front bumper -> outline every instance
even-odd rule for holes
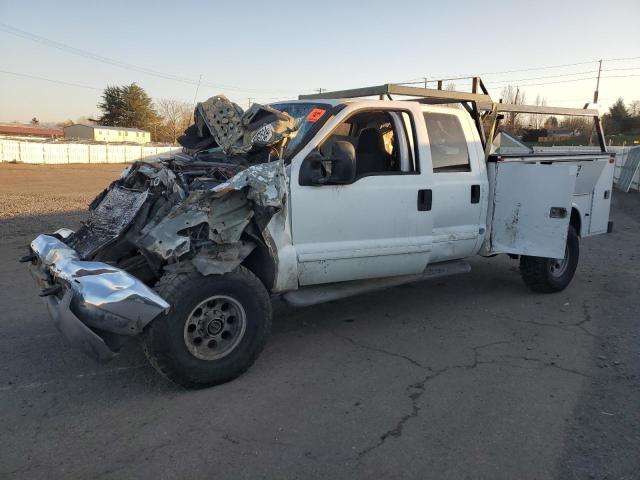
[[[36,282],[43,290],[41,294],[51,317],[57,328],[74,346],[99,362],[109,361],[115,354],[113,338],[132,336],[140,334],[147,324],[160,314],[168,310],[169,304],[146,285],[125,271],[102,262],[81,261],[76,251],[65,244],[59,237],[68,233],[59,230],[56,236],[40,235],[31,242],[30,270]]]

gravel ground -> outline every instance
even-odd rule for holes
[[[9,219],[22,216],[28,216],[67,212],[86,209],[88,204],[95,196],[99,192],[118,176],[126,166],[122,164],[108,164],[86,165],[82,164],[64,165],[38,165],[12,164],[2,163],[0,167],[0,219]]]
[[[149,367],[137,343],[132,341],[112,363],[99,366],[69,347],[52,325],[24,266],[15,262],[35,234],[63,226],[75,227],[85,214],[61,203],[52,214],[49,199],[70,197],[83,204],[115,177],[120,167],[71,167],[47,170],[41,167],[0,166],[1,192],[32,192],[26,204],[42,206],[32,213],[0,219],[0,304],[4,312],[0,328],[0,479],[138,478],[305,479],[557,479],[638,480],[640,469],[640,322],[637,297],[640,278],[640,195],[614,193],[614,233],[583,240],[577,276],[566,290],[555,295],[533,294],[522,285],[516,263],[505,257],[471,259],[472,273],[412,285],[297,310],[275,301],[274,331],[261,357],[245,375],[225,385],[200,391],[186,391],[166,382]],[[10,197],[2,197],[2,212],[19,211],[4,202]],[[6,176],[15,167],[17,176]]]

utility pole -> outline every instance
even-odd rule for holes
[[[602,59],[600,59],[599,62],[599,67],[598,71],[596,89],[594,92],[593,102],[596,104],[598,103],[599,89],[600,78],[601,74],[602,66]]]
[[[320,88],[317,89],[317,90],[319,94],[323,93],[323,90],[326,91],[326,89]]]
[[[248,108],[250,108],[252,104],[253,97],[248,97]]]
[[[423,77],[424,83],[424,87],[426,90],[427,86],[427,77]]]
[[[193,108],[195,109],[196,102],[199,89],[202,78],[202,74],[200,74],[198,82],[196,87],[193,104]]]

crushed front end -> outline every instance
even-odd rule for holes
[[[197,107],[194,124],[183,139],[184,152],[154,162],[140,161],[134,163],[90,204],[88,218],[76,232],[64,228],[52,234],[39,236],[30,244],[29,253],[20,260],[28,263],[32,274],[41,289],[40,293],[56,326],[73,345],[100,362],[109,361],[116,353],[125,339],[142,333],[147,324],[172,307],[152,289],[162,276],[195,270],[204,275],[222,274],[233,270],[255,253],[254,257],[270,257],[271,268],[263,267],[265,285],[276,268],[277,247],[265,229],[274,216],[286,214],[287,176],[282,156],[283,147],[298,128],[294,119],[269,107],[254,107],[241,116],[241,110],[222,97],[215,97]],[[226,129],[231,123],[237,131]]]

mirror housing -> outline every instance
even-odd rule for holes
[[[354,145],[347,141],[336,141],[332,146],[330,158],[326,158],[317,150],[312,151],[303,161],[300,169],[299,178],[299,184],[303,186],[316,186],[336,184],[349,184],[354,182],[356,170],[356,157]],[[330,172],[328,172],[324,162],[330,162],[331,166]]]

